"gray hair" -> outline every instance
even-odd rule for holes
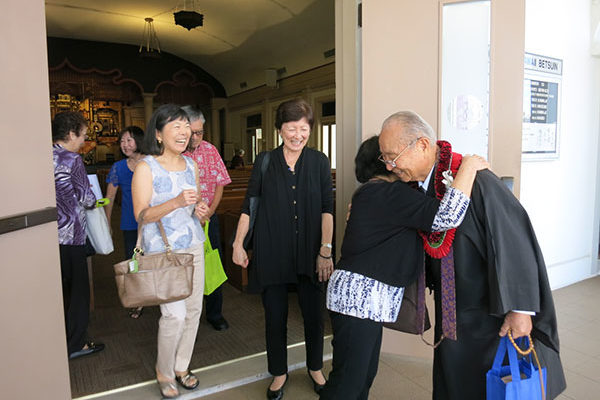
[[[185,111],[189,118],[190,123],[192,123],[198,120],[199,120],[204,124],[206,121],[204,116],[201,110],[197,108],[190,105],[186,105],[181,108]]]
[[[390,116],[383,122],[382,131],[389,127],[391,125],[398,124],[402,126],[402,138],[409,142],[417,139],[423,136],[429,138],[431,143],[435,144],[437,140],[436,134],[428,123],[418,114],[412,111],[400,111]]]

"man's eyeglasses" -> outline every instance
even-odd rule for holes
[[[193,136],[194,135],[203,136],[204,132],[205,131],[202,130],[198,131],[191,131],[191,135]]]
[[[416,143],[420,138],[421,137],[419,137],[410,142],[393,160],[386,160],[382,154],[378,157],[378,161],[379,160],[384,163],[384,164],[389,165],[393,168],[397,168],[396,162],[401,155],[410,147]]]

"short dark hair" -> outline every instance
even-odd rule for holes
[[[360,183],[364,183],[376,176],[383,176],[392,175],[393,173],[387,170],[385,164],[381,162],[378,158],[381,153],[379,147],[378,136],[372,136],[363,142],[359,148],[355,160],[355,172],[356,178]]]
[[[52,132],[52,138],[53,142],[61,140],[68,140],[69,134],[72,130],[78,138],[81,134],[82,129],[88,125],[87,120],[80,113],[72,111],[64,111],[56,114],[52,122],[51,128]]]
[[[305,117],[312,131],[314,119],[313,111],[308,102],[298,97],[297,99],[289,100],[282,103],[278,106],[276,113],[275,126],[277,130],[281,130],[282,124],[289,122],[298,121]]]
[[[118,137],[119,143],[125,133],[129,133],[135,142],[136,146],[136,152],[141,153],[143,144],[144,135],[144,131],[140,127],[131,125],[127,127],[120,132]]]
[[[189,118],[186,112],[180,107],[174,104],[164,104],[157,108],[152,115],[147,126],[142,145],[142,153],[149,155],[161,155],[164,150],[163,145],[159,143],[156,138],[156,131],[161,132],[167,123],[180,119],[183,119],[189,122]]]

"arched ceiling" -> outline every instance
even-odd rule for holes
[[[334,48],[334,0],[196,0],[197,11],[204,14],[204,26],[190,30],[174,24],[173,12],[181,9],[184,0],[46,0],[46,20],[48,36],[55,37],[140,45],[146,17],[152,17],[161,49],[194,63],[208,72],[221,82],[229,95],[265,84],[265,69],[286,69],[281,78],[332,62],[334,57],[325,58],[324,52]],[[247,88],[240,88],[240,82],[247,82]],[[193,1],[187,0],[187,10]]]

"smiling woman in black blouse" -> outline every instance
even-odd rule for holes
[[[249,273],[249,284],[258,288],[262,294],[265,317],[268,370],[275,377],[267,391],[267,399],[282,399],[283,387],[287,381],[287,334],[288,286],[293,283],[297,288],[298,298],[304,321],[308,373],[318,394],[326,381],[321,371],[323,355],[323,298],[319,283],[327,280],[333,271],[331,248],[333,229],[333,201],[332,182],[329,161],[323,153],[306,147],[313,124],[313,113],[309,104],[300,98],[282,103],[277,109],[275,125],[284,143],[269,153],[269,157],[265,159],[265,152],[258,155],[249,183],[233,246],[233,262],[245,268],[248,264],[247,254],[243,247],[243,240],[249,228],[249,198],[256,196],[261,196],[253,232],[253,258]]]

